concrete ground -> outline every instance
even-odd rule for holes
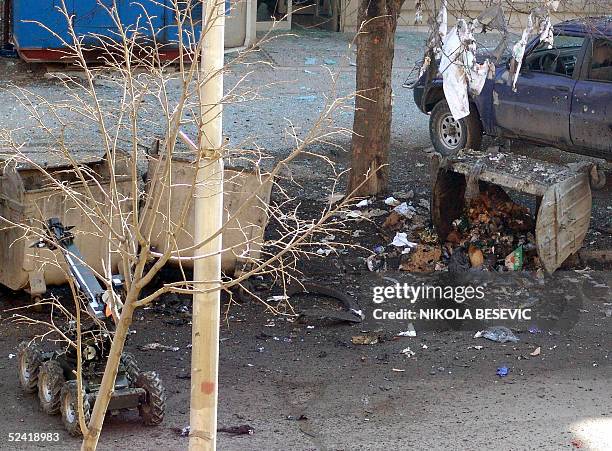
[[[307,314],[296,323],[272,316],[256,303],[246,301],[233,306],[221,331],[221,350],[219,424],[223,426],[251,425],[255,434],[242,436],[219,433],[219,450],[314,450],[443,449],[554,450],[575,448],[601,450],[612,449],[612,377],[609,355],[612,345],[610,309],[611,272],[586,269],[563,271],[543,281],[528,274],[515,279],[471,280],[467,282],[485,286],[486,302],[496,306],[532,305],[537,314],[532,321],[509,323],[521,341],[503,344],[473,337],[475,332],[496,322],[415,321],[416,338],[394,336],[407,328],[407,321],[374,320],[373,287],[401,282],[415,285],[460,283],[392,272],[377,274],[368,272],[358,252],[304,264],[305,276],[347,292],[361,307],[366,315],[362,324],[337,323]],[[256,99],[226,106],[224,134],[244,148],[262,147],[277,158],[287,154],[293,145],[286,132],[288,122],[307,128],[324,107],[326,98],[350,94],[354,89],[354,54],[347,35],[302,30],[293,36],[277,36],[243,64],[231,68],[225,86],[230,86],[252,71],[240,92],[257,92]],[[128,346],[144,368],[160,372],[169,393],[166,421],[156,429],[142,426],[135,412],[107,418],[99,449],[185,450],[188,440],[178,432],[189,423],[190,316],[175,305],[139,311]],[[48,417],[40,410],[36,398],[19,392],[13,355],[18,342],[30,338],[36,329],[15,326],[7,321],[12,313],[4,311],[0,331],[0,391],[5,411],[0,422],[0,449],[77,449],[80,443],[65,432],[58,417]],[[411,102],[412,92],[401,87],[419,56],[424,34],[399,33],[394,76],[394,113],[391,167],[391,191],[413,189],[417,199],[429,196],[426,149],[430,146],[426,117]],[[43,70],[1,60],[0,77],[38,94],[61,100],[63,91],[57,83],[44,78]],[[314,161],[302,158],[290,168],[300,186],[292,188],[312,213],[325,192],[321,189],[329,173]],[[0,124],[8,128],[27,124],[27,116],[12,99],[13,90],[0,90]],[[57,432],[58,442],[8,442],[10,432]],[[610,186],[597,194],[593,225],[603,221],[611,210]],[[346,168],[349,137],[336,136],[335,147],[323,152]],[[0,296],[3,308],[22,306],[28,300],[21,294],[4,291]],[[307,311],[313,305],[330,309],[321,297],[295,298],[297,309]],[[154,341],[180,348],[175,352],[143,351],[139,347]],[[347,108],[334,116],[334,126],[351,128],[352,112]],[[353,345],[352,336],[376,335],[376,345]],[[586,243],[593,247],[607,239],[593,227]],[[75,127],[75,138],[91,140],[94,133],[85,127]],[[510,368],[508,376],[500,377],[495,374],[501,365]],[[385,303],[390,310],[406,307],[401,301]],[[111,88],[102,91],[107,100],[116,98],[117,93]],[[180,299],[175,304],[189,306],[189,299]],[[538,333],[529,333],[530,326],[538,326]],[[414,357],[401,352],[410,347]]]

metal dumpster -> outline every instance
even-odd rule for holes
[[[147,40],[155,36],[155,41],[160,46],[160,58],[165,59],[173,59],[177,57],[178,30],[173,0],[142,0],[136,2],[132,0],[66,0],[65,4],[68,12],[73,18],[74,31],[79,37],[86,51],[85,56],[94,62],[99,55],[90,48],[100,45],[100,39],[117,39],[117,26],[105,8],[111,8],[115,6],[124,29],[131,33],[139,26],[138,41],[145,46]],[[29,62],[66,62],[66,46],[62,41],[72,44],[65,16],[58,9],[63,3],[55,0],[11,0],[12,13],[11,38],[21,58]],[[255,25],[254,2],[250,0],[246,2],[238,2],[232,5],[231,13],[227,15],[225,44],[227,48],[246,46],[255,38]],[[192,16],[197,22],[202,14],[201,4],[200,0],[192,0]],[[199,35],[201,27],[196,21],[193,31],[184,31],[185,42],[193,42],[193,33]],[[178,8],[186,8],[190,2],[178,2]],[[226,0],[226,9],[229,13],[230,9],[230,1]]]
[[[434,154],[432,160],[433,184],[431,206],[432,222],[440,238],[443,242],[451,230],[452,224],[462,213],[465,203],[465,195],[468,184],[478,184],[483,182],[536,197],[536,212],[535,237],[538,256],[545,270],[551,274],[571,255],[580,249],[589,227],[592,203],[590,177],[593,168],[597,169],[593,162],[584,162],[572,165],[559,165],[528,157],[509,153],[487,152],[464,150],[448,158],[443,158],[438,154]]]
[[[243,168],[226,168],[224,172],[224,222],[226,226],[222,239],[223,252],[222,257],[222,269],[225,274],[231,275],[242,269],[243,265],[251,263],[260,258],[264,232],[268,221],[268,207],[273,183],[257,172]],[[163,253],[169,248],[174,251],[192,246],[195,217],[195,210],[192,199],[189,206],[189,210],[185,227],[174,236],[175,243],[171,245],[167,239],[168,218],[175,223],[193,183],[195,170],[193,160],[189,153],[177,153],[173,158],[170,177],[172,188],[168,187],[168,179],[163,170],[157,171],[157,166],[165,164],[165,157],[151,158],[147,173],[147,194],[156,199],[161,196],[161,205],[167,205],[169,199],[175,208],[171,211],[177,216],[169,218],[161,211],[155,211],[151,205],[147,210],[140,212],[143,218],[143,230],[152,230],[151,244],[158,252]],[[171,264],[180,264],[189,268],[193,266],[193,261],[176,258],[171,260]],[[247,201],[247,204],[230,224],[226,223],[230,216],[237,212],[239,207]],[[181,253],[180,257],[190,257],[194,253]],[[258,194],[249,200],[253,192]]]
[[[95,218],[86,215],[67,194],[53,184],[36,166],[43,167],[57,180],[70,185],[77,192],[83,194],[80,201],[91,206],[91,201],[85,194],[85,188],[76,177],[69,162],[59,158],[51,158],[53,153],[44,148],[29,148],[26,152],[34,164],[26,162],[5,161],[0,170],[0,263],[0,283],[14,290],[27,289],[34,297],[46,292],[46,285],[56,285],[65,283],[67,279],[61,265],[64,260],[59,252],[31,246],[38,240],[36,235],[23,228],[29,226],[39,229],[50,217],[58,217],[66,226],[74,226],[75,243],[80,249],[86,262],[103,275],[103,262],[106,258],[109,243],[103,228],[102,234],[94,224]],[[93,180],[88,183],[97,203],[104,206],[106,193],[110,192],[109,166],[99,152],[88,152],[80,156],[75,157],[79,165],[87,166],[97,177],[98,186]],[[117,190],[127,198],[131,188],[126,161],[117,160],[115,167]],[[113,255],[111,259],[111,269],[116,272],[119,255]],[[125,202],[124,211],[129,211],[130,202]],[[8,154],[3,152],[5,159]]]

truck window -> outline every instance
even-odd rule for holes
[[[603,81],[612,82],[612,41],[601,39],[593,42],[589,75],[589,80],[598,81]]]
[[[572,76],[578,56],[584,41],[584,37],[568,36],[559,35],[554,37],[554,44],[552,48],[548,48],[548,43],[540,43],[528,54],[525,60],[525,65],[529,71],[560,75],[570,77]]]

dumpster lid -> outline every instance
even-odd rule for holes
[[[224,168],[227,170],[244,171],[253,173],[258,172],[263,174],[267,171],[262,171],[262,168],[257,166],[252,160],[253,155],[248,151],[242,152],[238,150],[230,150],[227,155],[224,156]],[[175,146],[172,158],[173,161],[189,163],[194,163],[196,159],[196,153],[188,147],[183,142],[177,142]],[[165,157],[166,153],[165,148],[159,151],[159,157]]]
[[[26,170],[37,169],[40,167],[47,169],[53,169],[68,168],[72,166],[72,162],[56,148],[42,144],[27,144],[29,145],[22,147],[20,154],[11,148],[0,148],[0,163],[14,163],[17,170]],[[99,148],[94,148],[89,145],[85,146],[73,146],[77,149],[71,153],[71,156],[77,164],[86,165],[100,163],[105,160],[105,151]]]
[[[453,171],[465,175],[469,175],[477,165],[481,164],[483,167],[477,179],[537,196],[543,196],[552,185],[559,183],[590,167],[593,163],[589,162],[580,163],[573,165],[561,165],[521,155],[506,153],[486,151],[462,150],[449,159],[447,167]]]

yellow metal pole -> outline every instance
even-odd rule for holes
[[[221,228],[223,208],[223,160],[221,156],[222,138],[222,117],[224,38],[225,4],[223,0],[203,0],[202,34],[204,32],[201,65],[201,81],[200,92],[202,121],[200,147],[205,156],[198,167],[195,206],[195,222],[194,241],[198,243],[210,237]],[[219,348],[220,292],[219,288],[221,276],[221,234],[196,251],[196,255],[216,254],[210,257],[196,260],[194,264],[194,279],[197,290],[213,290],[205,293],[197,292],[193,296],[190,431],[189,450],[216,450]]]

